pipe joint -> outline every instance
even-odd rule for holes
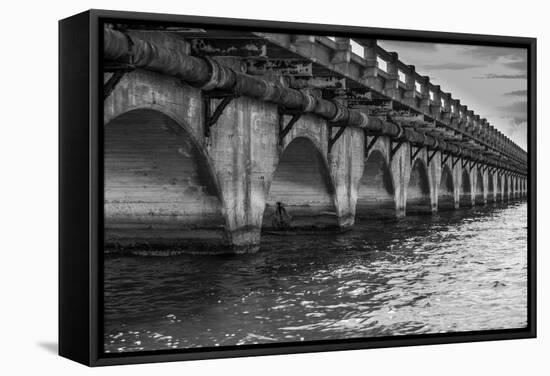
[[[300,90],[303,100],[302,111],[308,113],[313,112],[315,108],[317,100],[313,95],[309,93],[302,90]]]
[[[349,118],[349,112],[348,108],[337,102],[331,102],[334,104],[336,112],[335,113],[333,117],[328,120],[331,122],[340,122],[344,121]]]
[[[213,90],[217,87],[220,80],[221,72],[221,68],[219,63],[213,59],[209,57],[201,57],[208,64],[209,70],[209,78],[207,82],[200,87],[200,89],[207,91]]]
[[[437,149],[439,146],[439,141],[435,136],[426,134],[426,136],[430,137],[433,141],[433,144],[429,146],[432,149]]]
[[[398,133],[394,136],[396,140],[403,141],[408,141],[404,137],[405,134],[404,129],[400,124],[396,122],[392,122],[392,124],[396,126],[398,129]]]
[[[362,129],[368,128],[367,127],[370,121],[370,119],[367,114],[366,114],[362,112],[358,112],[359,118],[356,124],[352,124],[355,126]]]

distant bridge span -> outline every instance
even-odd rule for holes
[[[365,48],[363,58],[351,52],[350,39],[292,35],[210,31],[160,32],[156,30],[118,30],[104,29],[105,230],[107,247],[210,251],[224,247],[237,252],[258,249],[262,229],[280,228],[278,202],[282,203],[289,227],[345,229],[366,218],[404,216],[408,213],[430,213],[527,197],[527,153],[474,113],[398,59],[397,54],[384,51],[372,40],[356,40]]]

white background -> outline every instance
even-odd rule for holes
[[[550,266],[545,233],[549,222],[545,215],[549,210],[547,167],[550,163],[549,148],[542,143],[550,137],[545,110],[548,99],[550,12],[544,8],[544,1],[413,1],[407,0],[354,2],[350,0],[308,2],[304,0],[246,1],[219,0],[180,1],[144,0],[118,1],[27,2],[20,0],[3,1],[0,40],[1,68],[0,89],[2,115],[0,119],[0,254],[0,374],[5,375],[33,374],[72,375],[96,374],[109,375],[146,375],[166,373],[212,375],[289,375],[300,374],[341,375],[364,374],[396,375],[490,375],[549,374],[549,304]],[[97,8],[321,23],[539,37],[538,78],[538,211],[539,339],[354,351],[126,366],[90,369],[55,355],[57,338],[57,74],[57,20],[90,8]]]

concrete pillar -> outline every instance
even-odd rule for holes
[[[453,177],[454,191],[454,208],[457,209],[460,207],[461,182],[461,172],[460,161],[454,165],[454,167],[453,168],[451,164]]]
[[[487,170],[483,170],[482,168],[481,172],[483,179],[483,202],[486,206],[489,201],[489,175],[487,172]]]
[[[494,173],[495,177],[495,187],[496,191],[495,200],[497,202],[502,202],[502,192],[503,188],[501,172],[497,169]]]
[[[509,202],[510,200],[511,194],[510,196],[511,188],[510,177],[506,172],[504,175],[504,200],[505,202]]]
[[[495,179],[494,174],[489,171],[487,168],[485,172],[486,176],[486,180],[487,184],[486,183],[487,191],[487,203],[491,203],[491,204],[495,203],[495,194],[496,190]]]
[[[524,183],[524,179],[522,177],[520,180],[521,195],[522,199],[525,195]]]
[[[502,170],[499,170],[499,178],[501,186],[500,196],[500,200],[503,204],[504,203],[507,201],[507,198],[505,194],[506,190],[506,176]]]
[[[498,176],[497,172],[492,172],[493,182],[493,187],[494,191],[493,196],[493,202],[496,203],[502,200],[500,198],[499,195],[500,195],[499,190],[500,189],[498,185]]]
[[[430,192],[431,208],[432,212],[437,212],[438,208],[438,204],[439,192],[441,177],[441,153],[437,150],[432,158],[428,163],[426,158],[428,170],[428,174],[430,186]],[[432,155],[433,151],[430,151],[427,156],[427,158]]]
[[[212,127],[209,143],[209,153],[213,162],[220,186],[227,220],[227,231],[230,243],[237,252],[253,251],[259,248],[261,228],[267,193],[274,172],[278,162],[278,113],[275,105],[245,97],[235,98],[226,108],[218,120],[217,124]]]
[[[411,169],[410,152],[410,145],[404,142],[391,159],[390,163],[395,192],[396,217],[404,217],[406,213],[407,191]]]
[[[335,204],[340,228],[352,227],[355,221],[356,206],[358,194],[359,183],[363,174],[364,164],[364,131],[354,128],[346,128],[343,134],[332,147],[329,157],[329,166],[334,185]]]

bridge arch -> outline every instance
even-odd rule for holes
[[[281,155],[269,187],[262,222],[262,229],[279,230],[291,228],[325,228],[338,226],[334,196],[334,187],[327,162],[323,155],[321,150],[315,141],[308,137],[299,136],[295,138],[286,146]]]
[[[453,174],[451,169],[447,163],[442,166],[442,170],[439,188],[438,201],[438,210],[450,210],[455,208],[454,191],[454,187]]]
[[[460,207],[467,208],[472,206],[471,187],[471,181],[469,172],[465,167],[462,170],[461,178],[460,201]]]
[[[164,113],[180,124],[185,124],[186,129],[192,132],[196,140],[201,140],[203,129],[202,115],[203,111],[201,90],[182,83],[174,78],[145,70],[138,69],[133,71],[126,73],[109,96],[104,102],[104,124],[110,123],[119,116],[134,110],[149,109]],[[107,73],[103,80],[107,80]]]
[[[373,149],[368,155],[365,162],[362,176],[358,188],[356,210],[356,220],[367,218],[380,217],[394,217],[396,212],[395,195],[395,187],[387,156],[382,149]]]
[[[223,201],[218,182],[206,154],[194,138],[190,129],[167,114],[156,110],[148,109],[136,109],[120,114],[104,126],[104,187],[105,239],[107,246],[122,247],[168,247],[189,251],[201,251],[204,247],[225,245],[227,239],[225,230],[227,225],[223,207]]]
[[[484,186],[483,175],[480,169],[478,168],[475,173],[476,173],[475,196],[475,205],[484,205],[485,201],[484,194]]]
[[[431,213],[432,211],[430,189],[431,191],[427,167],[424,161],[420,159],[416,159],[411,167],[410,176],[407,188],[406,205],[406,213]]]

